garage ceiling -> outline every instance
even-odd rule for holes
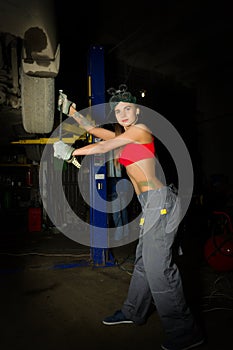
[[[135,2],[98,2],[89,12],[89,16],[69,22],[68,30],[74,29],[77,34],[77,41],[84,36],[89,42],[106,46],[108,55],[134,68],[146,70],[174,78],[178,81],[192,85],[204,76],[218,72],[232,70],[233,54],[232,36],[233,32],[233,17],[230,8],[230,1],[213,2],[205,1],[165,1],[145,1],[137,6]],[[80,34],[80,29],[85,23],[88,30]]]

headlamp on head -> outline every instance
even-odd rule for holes
[[[123,102],[136,103],[136,97],[132,95],[128,90],[127,92],[127,87],[125,84],[121,84],[120,86],[119,84],[119,89],[117,90],[114,88],[113,87],[108,89],[107,92],[112,96],[109,100],[111,111],[114,110],[115,106],[120,102]]]

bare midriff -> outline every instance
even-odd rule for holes
[[[138,195],[143,192],[145,192],[151,190],[156,190],[163,187],[165,185],[156,177],[155,172],[155,159],[150,158],[148,159],[144,159],[129,165],[126,168],[127,174],[132,183],[132,184],[137,195]]]

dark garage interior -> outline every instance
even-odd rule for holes
[[[109,96],[106,89],[124,84],[137,96],[138,103],[158,112],[170,122],[182,137],[191,158],[194,176],[193,191],[188,209],[179,226],[177,238],[184,254],[174,256],[180,269],[186,298],[206,337],[206,342],[198,348],[205,350],[232,348],[233,304],[233,176],[231,137],[233,126],[233,100],[232,77],[233,49],[232,45],[233,23],[229,0],[214,4],[208,1],[159,1],[137,4],[131,1],[125,3],[113,2],[87,3],[75,10],[74,4],[68,0],[65,4],[55,3],[54,10],[58,39],[60,46],[60,68],[55,80],[55,103],[57,104],[58,90],[62,89],[81,111],[87,108],[90,101],[88,93],[88,51],[94,47],[101,47],[104,52],[104,73],[107,103]],[[48,204],[59,213],[60,223],[56,226],[48,214],[41,196],[40,168],[46,142],[60,124],[61,116],[55,104],[53,129],[48,133],[27,132],[22,124],[22,108],[9,108],[9,103],[2,97],[5,92],[5,81],[2,74],[6,69],[1,58],[0,63],[0,215],[1,220],[0,233],[1,324],[2,334],[0,341],[1,349],[34,349],[57,350],[82,348],[109,349],[130,349],[136,347],[159,349],[163,336],[163,331],[154,303],[146,324],[141,326],[131,325],[121,325],[107,327],[101,323],[103,318],[120,308],[126,296],[133,269],[137,242],[134,238],[139,229],[137,224],[132,224],[128,240],[108,249],[98,249],[75,240],[65,233],[70,218],[59,212],[59,197]],[[80,171],[71,164],[62,164],[51,157],[52,170],[46,175],[51,183],[61,174],[65,194],[72,208],[83,222],[90,223],[90,206],[82,198],[77,182]],[[177,172],[173,159],[161,141],[156,139],[156,151],[168,184],[178,185]],[[129,220],[134,220],[141,213],[137,198],[133,197],[127,209]],[[72,131],[69,124],[64,124],[67,117],[63,114],[64,138],[80,132],[75,125]],[[75,146],[84,145],[90,142],[89,134],[75,140]],[[90,237],[89,229],[76,226],[78,234]],[[88,188],[90,172],[86,172],[81,180]],[[111,216],[107,215],[108,225],[112,225]],[[0,53],[0,58],[8,57],[6,53]]]

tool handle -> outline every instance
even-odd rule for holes
[[[61,103],[60,110],[60,118],[59,123],[60,121],[59,128],[59,140],[62,140],[62,105]],[[63,90],[59,90],[59,94],[62,94],[63,92]]]

